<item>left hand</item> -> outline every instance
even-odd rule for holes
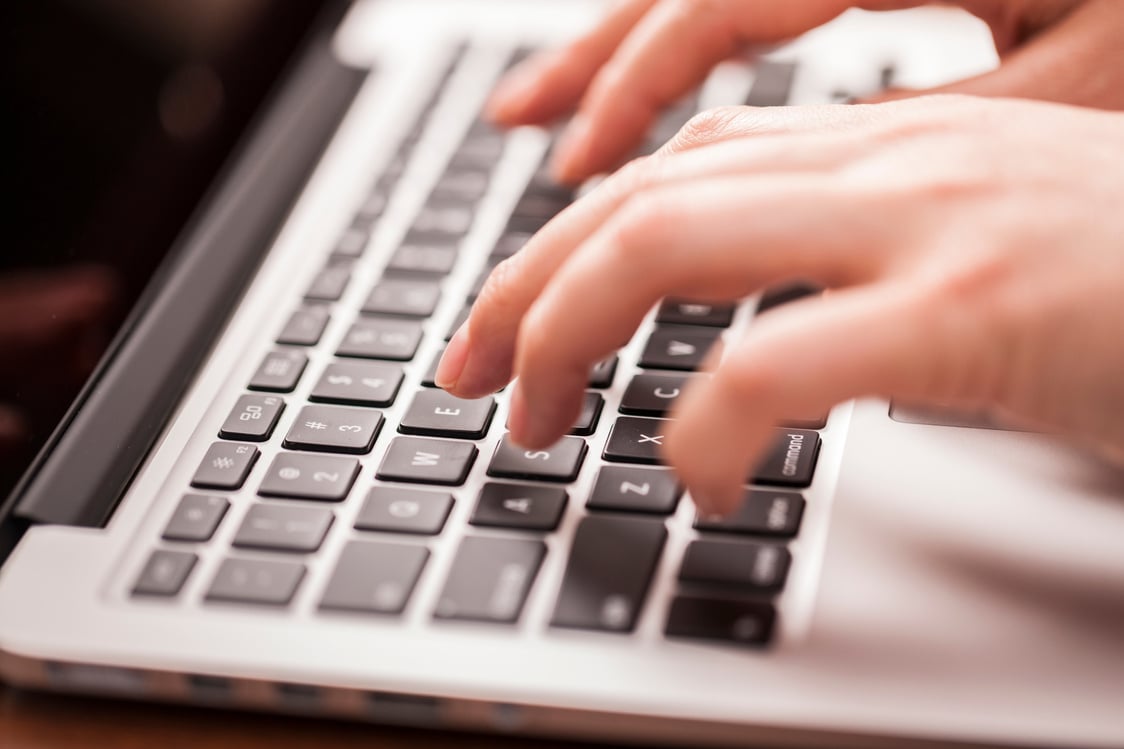
[[[1020,101],[934,97],[887,104],[841,107],[716,110],[698,117],[660,154],[627,166],[558,217],[491,275],[468,321],[450,343],[436,379],[461,398],[489,394],[517,375],[510,420],[512,439],[529,448],[547,447],[567,432],[579,413],[590,366],[626,342],[654,305],[667,296],[713,301],[740,299],[772,284],[805,278],[831,290],[822,298],[797,302],[763,316],[695,383],[680,399],[664,452],[703,511],[731,511],[776,422],[820,412],[851,398],[872,395],[918,402],[994,407],[1029,425],[1077,435],[1124,456],[1124,350],[1119,341],[1124,308],[1124,115]]]

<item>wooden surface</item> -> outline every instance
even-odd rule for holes
[[[486,749],[594,749],[591,745],[390,728],[363,724],[120,701],[29,693],[0,686],[0,749],[228,749]]]

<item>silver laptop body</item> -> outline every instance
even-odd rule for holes
[[[618,412],[639,373],[682,376],[669,357],[752,325],[760,299],[740,303],[726,327],[683,324],[700,309],[656,310],[593,393],[602,404],[591,434],[571,438],[560,473],[537,475],[527,454],[506,465],[497,454],[507,412],[501,392],[480,436],[451,439],[414,424],[430,366],[502,238],[535,226],[515,223],[553,134],[529,128],[499,137],[479,122],[481,104],[503,69],[527,50],[561,43],[597,17],[599,3],[514,0],[387,0],[356,3],[332,39],[330,57],[365,74],[325,152],[257,272],[105,527],[34,526],[0,572],[0,675],[20,686],[452,728],[657,744],[856,746],[954,744],[1108,747],[1124,745],[1124,480],[1078,450],[1039,436],[891,417],[888,403],[842,404],[825,422],[784,430],[820,444],[808,486],[756,485],[761,514],[738,528],[698,529],[689,497],[651,505],[655,466],[603,458],[632,422],[634,451],[658,436],[658,415]],[[884,15],[853,13],[753,64],[725,63],[657,137],[665,137],[695,109],[751,101],[780,78],[789,104],[824,103],[894,85],[925,86],[987,69],[997,62],[985,27],[956,12],[932,8]],[[725,581],[683,573],[697,543],[734,561]],[[590,502],[603,471],[616,497]],[[377,298],[372,289],[387,279],[406,282]],[[660,351],[652,331],[671,330]]]

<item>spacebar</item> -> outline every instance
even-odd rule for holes
[[[635,627],[667,536],[666,528],[661,521],[636,518],[592,515],[584,518],[577,529],[552,621],[552,626],[613,632],[631,632]]]

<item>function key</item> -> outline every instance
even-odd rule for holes
[[[576,531],[551,626],[617,632],[630,632],[635,628],[667,536],[665,524],[654,520],[598,515],[588,515],[582,519]]]
[[[451,272],[456,263],[458,252],[457,244],[451,243],[434,243],[421,241],[411,242],[407,240],[392,256],[387,266],[388,272],[419,274],[445,275]]]
[[[337,355],[345,357],[381,359],[400,361],[407,361],[413,358],[422,338],[422,328],[420,322],[404,320],[372,317],[359,319],[351,327],[337,351]]]
[[[606,389],[611,388],[619,360],[618,355],[613,355],[600,362],[593,367],[591,371],[588,386],[595,389]]]
[[[352,268],[351,263],[336,261],[328,265],[319,272],[305,293],[305,299],[330,302],[338,301],[342,296],[350,280]]]
[[[706,531],[790,538],[797,535],[806,502],[801,495],[789,492],[773,492],[761,490],[747,490],[741,504],[729,517],[711,517],[699,516],[695,522],[695,528]]]
[[[304,353],[297,351],[275,351],[266,355],[248,386],[250,390],[291,393],[295,388],[308,362],[308,358]]]
[[[316,305],[302,307],[293,313],[277,338],[277,343],[285,345],[308,346],[314,346],[319,342],[329,321],[330,317],[327,307]]]
[[[603,452],[604,460],[615,462],[650,464],[658,464],[662,462],[661,454],[670,420],[631,417],[619,417],[613,427]]]
[[[760,646],[769,643],[774,626],[776,615],[773,605],[761,602],[689,595],[680,595],[672,601],[665,632],[668,637],[709,640],[748,646]]]
[[[659,374],[655,373],[643,373],[634,377],[623,395],[619,410],[625,414],[641,416],[664,416],[669,412],[693,376],[687,375]]]
[[[334,514],[324,507],[306,507],[290,505],[254,504],[247,513],[233,540],[233,547],[285,552],[312,553],[319,549],[334,520]]]
[[[383,279],[371,291],[362,309],[364,314],[380,314],[407,317],[427,318],[432,315],[440,299],[441,292],[439,284],[431,281],[400,279]]]
[[[470,521],[471,525],[534,531],[551,531],[558,527],[569,496],[563,488],[517,484],[509,484],[490,482],[483,487]]]
[[[678,327],[657,327],[647,342],[638,365],[645,368],[693,371],[701,367],[709,351],[719,340],[719,331],[700,328]]]
[[[736,307],[732,304],[716,304],[696,302],[676,299],[667,299],[661,305],[657,314],[656,322],[661,324],[682,325],[692,325],[721,328],[725,328],[731,326]]]
[[[487,471],[488,475],[493,477],[558,482],[571,482],[577,478],[587,447],[583,439],[575,437],[566,437],[548,448],[540,450],[526,450],[513,444],[509,436],[505,436],[498,446]]]
[[[228,510],[230,503],[223,497],[188,494],[183,497],[164,530],[162,538],[168,541],[191,542],[204,542],[210,540]]]
[[[333,406],[305,406],[300,412],[283,442],[284,447],[291,449],[360,454],[369,453],[384,422],[380,412],[368,409]]]
[[[333,255],[347,258],[357,258],[362,255],[366,248],[369,240],[369,234],[362,227],[352,227],[345,231],[338,241],[333,251]]]
[[[258,395],[243,395],[239,399],[225,421],[219,433],[220,438],[225,439],[261,442],[269,439],[280,417],[285,405],[279,397]]]
[[[399,366],[367,362],[334,362],[327,367],[310,395],[310,401],[364,406],[387,407],[394,403],[404,377],[403,370]]]
[[[739,587],[749,592],[769,593],[778,591],[783,587],[792,558],[787,549],[777,546],[736,541],[697,540],[690,543],[685,553],[679,576],[680,581],[686,583],[711,584]]]
[[[258,449],[252,445],[229,442],[215,442],[208,450],[195,473],[191,484],[194,488],[235,490],[243,485],[259,455]]]
[[[272,606],[285,606],[290,603],[306,571],[304,565],[291,562],[227,558],[222,563],[206,596],[206,600]]]
[[[752,482],[756,483],[798,488],[808,487],[812,481],[822,440],[816,431],[793,429],[779,429],[772,448],[758,468]]]
[[[371,489],[355,523],[355,528],[360,530],[427,535],[436,535],[441,532],[454,504],[453,495],[447,492],[432,491],[383,486],[378,486]]]
[[[466,234],[471,227],[475,216],[473,207],[457,201],[431,199],[418,213],[411,227],[412,232],[432,237],[459,238]]]
[[[676,510],[682,491],[675,476],[670,470],[621,466],[603,466],[600,471],[591,494],[586,504],[587,509],[671,515]]]
[[[398,437],[392,441],[375,476],[382,480],[429,484],[458,486],[464,483],[478,453],[477,448],[471,443],[412,437]]]
[[[198,560],[196,555],[188,552],[157,550],[152,553],[132,589],[132,593],[137,596],[172,597],[178,595]]]
[[[495,398],[488,397],[472,400],[460,399],[442,390],[427,389],[419,391],[401,422],[399,431],[406,434],[466,439],[482,439],[489,429],[496,406]]]
[[[484,621],[494,623],[515,623],[518,619],[546,552],[546,545],[540,540],[534,539],[467,536],[462,540],[452,564],[451,571],[436,605],[434,616],[439,619]]]
[[[379,614],[399,614],[404,610],[428,559],[430,553],[424,546],[398,543],[363,541],[352,541],[345,546],[320,603],[320,609]]]
[[[346,498],[359,470],[359,465],[356,460],[336,457],[280,453],[274,459],[259,489],[259,494],[263,496],[328,501],[340,501]]]

